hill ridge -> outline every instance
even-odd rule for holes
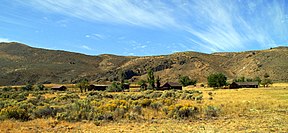
[[[273,80],[277,82],[288,82],[288,47],[282,46],[265,50],[261,50],[238,52],[225,52],[209,54],[191,51],[183,52],[179,52],[167,55],[149,56],[122,56],[110,54],[103,54],[95,56],[88,55],[60,50],[49,50],[41,48],[35,48],[16,42],[11,43],[0,43],[0,85],[13,85],[24,84],[28,82],[33,83],[74,83],[83,78],[87,78],[92,82],[101,82],[118,80],[120,72],[124,72],[131,81],[135,81],[147,78],[145,76],[147,69],[151,68],[155,71],[155,75],[160,77],[162,82],[169,81],[177,81],[180,74],[181,75],[186,75],[198,80],[200,82],[206,82],[206,79],[209,74],[217,72],[223,72],[231,81],[231,79],[243,76],[251,78],[258,76],[261,77],[267,72]]]

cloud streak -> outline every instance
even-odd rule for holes
[[[245,48],[254,45],[259,45],[262,47],[269,47],[274,46],[277,44],[285,44],[288,40],[288,20],[287,9],[288,3],[284,0],[257,0],[253,1],[233,0],[210,0],[172,1],[168,2],[164,0],[155,1],[137,0],[107,0],[103,1],[95,0],[84,0],[80,2],[73,0],[63,0],[59,1],[51,0],[29,0],[31,1],[20,2],[34,8],[37,8],[43,11],[61,14],[81,19],[87,21],[138,26],[149,28],[170,29],[174,29],[189,33],[186,37],[189,43],[194,46],[198,46],[211,52],[222,51],[245,50]],[[88,38],[93,36],[98,39],[102,39],[102,37],[97,35],[87,35]]]
[[[93,49],[86,45],[82,45],[81,48],[88,50],[93,50]]]
[[[98,34],[94,33],[96,34],[88,34],[84,36],[87,38],[91,38],[97,40],[102,40],[108,38],[104,35]]]
[[[154,2],[145,4],[140,1],[116,0],[107,0],[103,1],[95,0],[84,0],[80,1],[70,0],[63,0],[59,1],[51,0],[33,0],[29,1],[22,2],[22,3],[45,11],[59,13],[70,16],[85,20],[94,21],[98,21],[107,23],[113,23],[128,24],[140,26],[153,26],[160,27],[170,25],[174,25],[175,23],[173,17],[168,14],[164,12],[159,12],[159,8],[154,7],[158,5],[163,3],[158,3]],[[149,6],[152,4],[154,6]]]

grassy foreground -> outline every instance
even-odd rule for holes
[[[249,89],[227,90],[214,90],[210,88],[185,88],[188,90],[195,90],[186,94],[182,92],[176,92],[170,96],[170,92],[161,92],[161,95],[153,92],[134,93],[109,93],[102,97],[97,94],[85,94],[73,93],[66,99],[60,99],[59,96],[65,95],[57,92],[49,92],[33,94],[28,94],[27,99],[23,99],[18,102],[29,103],[34,103],[33,100],[40,95],[45,98],[42,106],[39,102],[32,106],[36,108],[29,112],[29,120],[17,120],[6,118],[7,110],[12,106],[20,106],[12,100],[8,98],[1,98],[2,102],[6,100],[11,105],[7,106],[3,105],[1,109],[2,120],[0,126],[0,132],[288,132],[288,89],[287,84],[275,84],[271,87],[267,88]],[[102,112],[102,114],[86,115],[91,109],[87,112],[74,112],[67,109],[75,108],[72,103],[78,103],[76,102],[85,100],[90,98],[95,112]],[[56,114],[47,114],[49,117],[34,110],[38,110],[48,105],[62,110]],[[79,109],[87,108],[84,103]],[[149,104],[144,102],[146,100],[151,100]],[[75,99],[75,94],[79,95],[79,98]],[[113,94],[113,98],[105,97]],[[146,97],[136,97],[142,94]],[[201,90],[200,94],[197,90]],[[126,95],[130,95],[129,99]]]

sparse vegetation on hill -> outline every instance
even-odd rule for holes
[[[33,48],[20,43],[0,43],[0,85],[22,85],[28,83],[36,84],[37,83],[43,84],[52,83],[77,83],[84,78],[94,82],[104,82],[108,81],[112,82],[118,80],[121,72],[125,74],[125,80],[130,79],[136,82],[142,79],[146,79],[148,72],[147,70],[151,69],[157,76],[161,77],[161,82],[177,82],[180,75],[185,75],[191,77],[199,82],[207,82],[207,77],[213,73],[220,72],[226,75],[228,79],[233,79],[236,77],[244,76],[248,78],[258,77],[262,77],[265,73],[269,73],[272,82],[288,82],[287,72],[288,74],[288,47],[283,47],[275,48],[267,50],[255,51],[207,54],[194,52],[183,52],[162,56],[155,56],[139,57],[108,55],[91,56],[75,53],[62,51]]]

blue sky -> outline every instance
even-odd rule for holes
[[[277,46],[288,46],[288,0],[170,0],[172,1],[164,0],[0,0],[0,42],[6,42],[15,41],[27,44],[34,47],[71,51],[92,55],[105,54],[130,55],[155,55],[168,54],[183,51],[195,51],[207,53],[252,50],[264,49]]]

